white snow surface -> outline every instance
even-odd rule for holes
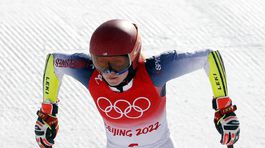
[[[88,53],[90,35],[97,26],[107,20],[117,18],[130,20],[138,24],[142,35],[143,45],[143,53],[147,57],[169,50],[175,50],[189,51],[209,48],[220,50],[226,67],[229,95],[238,107],[237,114],[241,125],[241,136],[234,148],[264,148],[265,142],[265,86],[265,58],[265,0],[148,0],[45,0],[41,1],[31,0],[0,0],[0,7],[0,99],[0,148],[37,148],[34,133],[34,125],[37,117],[35,112],[39,109],[42,99],[42,79],[46,55],[51,52],[59,52],[68,53],[81,52]],[[203,70],[199,70],[168,82],[167,87],[167,116],[172,137],[176,148],[221,148],[226,147],[219,143],[220,137],[213,124],[213,115],[215,111],[211,109],[212,91],[208,78]],[[78,82],[70,77],[64,77],[59,96],[60,100],[59,119],[60,128],[54,148],[104,148],[106,141],[105,132],[102,120],[88,91]]]

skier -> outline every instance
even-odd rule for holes
[[[235,113],[236,107],[232,102],[228,95],[225,70],[220,53],[209,49],[192,52],[187,52],[179,53],[175,50],[162,53],[162,54],[145,59],[141,54],[141,37],[137,25],[128,21],[115,19],[103,23],[93,32],[90,42],[90,56],[82,53],[68,54],[55,53],[48,54],[43,79],[43,101],[40,109],[37,113],[38,117],[35,126],[36,141],[40,147],[52,147],[59,127],[57,118],[58,108],[58,95],[59,89],[63,75],[66,74],[71,76],[83,84],[89,91],[104,122],[107,136],[107,148],[123,148],[128,147],[151,148],[172,148],[174,147],[170,138],[166,115],[166,83],[170,80],[199,69],[204,68],[207,74],[211,84],[213,92],[212,106],[215,111],[214,120],[215,125],[218,131],[221,135],[221,143],[225,145],[231,145],[237,142],[239,138],[239,122]]]

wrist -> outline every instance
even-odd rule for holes
[[[58,125],[58,121],[57,117],[53,116],[50,115],[45,113],[40,110],[36,112],[38,113],[37,114],[39,118],[37,119],[40,121],[46,124],[50,127],[54,126],[53,125],[57,126]]]
[[[41,106],[41,107],[40,111],[51,116],[57,117],[56,116],[58,112],[58,107],[57,103],[47,103],[43,102]]]
[[[58,107],[57,103],[43,102],[41,105],[41,107],[39,111],[37,111],[37,114],[40,119],[40,121],[44,122],[50,126],[51,127],[53,125],[57,126],[58,122],[58,120],[56,116],[58,112]]]
[[[232,106],[232,99],[231,101],[230,97],[227,96],[223,97],[213,98],[212,103],[212,108],[218,111],[219,110],[227,108],[231,106]]]
[[[215,122],[217,122],[221,119],[225,117],[225,115],[230,115],[228,114],[234,113],[235,110],[237,110],[237,106],[236,105],[232,105],[232,99],[231,101],[230,97],[227,96],[223,97],[213,98],[212,103],[212,108],[216,110],[215,115],[215,119],[214,117]]]

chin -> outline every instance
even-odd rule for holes
[[[107,81],[110,86],[116,86],[120,84],[122,82],[115,82]]]

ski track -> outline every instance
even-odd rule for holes
[[[229,94],[238,108],[237,114],[241,123],[241,137],[235,147],[246,148],[254,147],[261,148],[265,146],[265,129],[263,125],[265,118],[265,104],[264,97],[265,69],[263,65],[265,61],[265,22],[264,18],[265,10],[265,3],[261,0],[246,1],[242,0],[224,0],[220,1],[202,0],[159,0],[155,1],[141,0],[136,1],[124,0],[97,1],[87,0],[50,0],[38,2],[33,0],[1,0],[0,5],[0,83],[1,87],[0,92],[0,145],[4,148],[33,148],[37,147],[34,136],[34,125],[36,118],[36,112],[42,100],[42,78],[46,55],[52,52],[63,52],[68,53],[81,52],[88,53],[88,45],[91,34],[98,25],[107,20],[115,18],[122,18],[136,22],[139,26],[143,41],[143,53],[147,57],[169,50],[192,50],[209,48],[220,50],[226,67]],[[219,144],[220,137],[213,124],[213,116],[214,112],[211,108],[212,91],[204,70],[200,70],[170,81],[167,86],[167,115],[172,138],[176,147],[189,148],[197,147],[202,148],[218,148],[225,147]],[[106,141],[104,125],[87,90],[72,78],[66,76],[61,86],[59,97],[60,101],[59,117],[60,129],[56,142],[55,148],[70,148],[74,147],[83,148],[104,148]]]

